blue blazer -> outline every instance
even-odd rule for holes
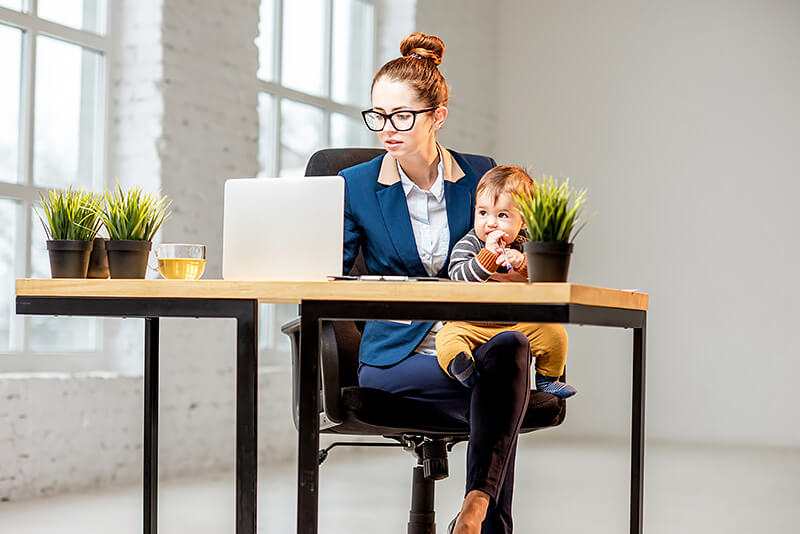
[[[394,158],[387,154],[339,172],[345,179],[344,235],[343,273],[350,272],[360,248],[369,274],[428,276],[418,254],[405,195]],[[476,186],[481,176],[497,164],[491,158],[448,151],[440,146],[442,157],[445,199],[450,238],[449,249],[472,228]],[[383,367],[394,365],[409,356],[435,323],[414,321],[410,324],[388,321],[370,321],[365,325],[360,348],[360,362]],[[438,276],[447,278],[448,257]]]

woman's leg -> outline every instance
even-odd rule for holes
[[[530,392],[530,347],[528,338],[521,333],[508,331],[498,334],[474,352],[479,375],[477,383],[473,389],[470,405],[470,436],[467,455],[467,478],[466,491],[468,496],[476,491],[486,495],[491,499],[481,530],[481,534],[507,534],[511,532],[511,505],[513,494],[513,475],[518,433],[527,408]],[[456,533],[461,525],[457,524]]]
[[[471,390],[463,386],[456,380],[448,376],[440,367],[436,356],[416,353],[390,367],[385,368],[363,365],[359,366],[359,386],[369,387],[401,395],[408,398],[431,403],[434,408],[447,415],[462,422],[468,422],[468,413],[470,404]]]
[[[415,354],[387,369],[363,365],[359,368],[359,382],[361,386],[380,389],[431,403],[439,410],[454,418],[470,423],[471,430],[467,456],[467,497],[455,532],[477,533],[477,528],[464,530],[467,507],[474,505],[484,519],[481,533],[486,534],[511,533],[511,505],[513,494],[513,474],[518,432],[527,406],[530,390],[530,346],[527,337],[518,332],[507,331],[497,335],[476,350],[474,354],[480,376],[476,385],[471,391],[450,377],[441,369],[435,356]]]

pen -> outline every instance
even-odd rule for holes
[[[504,242],[501,238],[498,243],[503,256],[507,265],[507,267],[509,271],[513,271],[514,270],[506,254],[504,246]]]

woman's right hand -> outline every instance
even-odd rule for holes
[[[505,242],[504,240],[507,236],[506,232],[502,230],[498,229],[491,232],[486,236],[486,241],[485,248],[495,254],[501,254],[501,248],[500,243],[501,241]]]

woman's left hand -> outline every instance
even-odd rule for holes
[[[524,263],[524,258],[523,254],[519,251],[512,249],[505,249],[506,255],[507,256],[512,268],[515,270],[519,270]],[[506,265],[505,259],[502,254],[496,260],[497,265]]]

